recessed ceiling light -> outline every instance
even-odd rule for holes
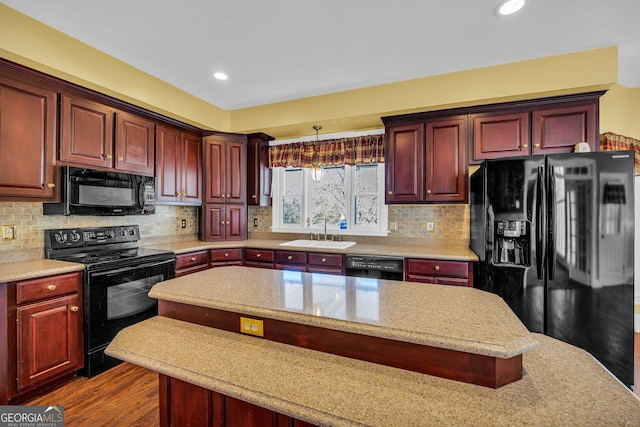
[[[219,80],[227,80],[228,78],[228,77],[225,73],[221,72],[215,72],[214,75],[215,78]]]
[[[507,16],[505,15],[510,15],[517,12],[523,8],[526,4],[526,0],[506,0],[499,4],[496,10],[498,15]]]

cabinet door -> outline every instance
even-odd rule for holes
[[[247,204],[261,206],[271,206],[271,191],[272,175],[269,166],[269,148],[268,141],[274,138],[264,134],[253,134],[248,136],[247,149]]]
[[[515,113],[508,113],[500,112],[472,114],[469,116],[473,126],[473,135],[471,151],[473,153],[472,158],[472,163],[479,163],[485,159],[500,158],[525,155],[529,154],[529,111]]]
[[[113,140],[114,112],[110,107],[81,98],[62,95],[62,100],[60,114],[61,131],[60,138],[60,161],[71,165],[105,168],[113,168],[114,164]]]
[[[202,211],[201,240],[206,241],[223,241],[225,236],[225,206],[217,204],[205,204]]]
[[[467,198],[468,169],[466,151],[467,142],[466,123],[466,116],[453,117],[429,121],[426,125],[426,151],[425,155],[426,161],[425,202],[465,202]]]
[[[78,293],[64,297],[45,301],[17,308],[17,337],[18,367],[17,371],[18,391],[55,377],[82,368],[83,358],[82,329],[82,314],[80,310]]]
[[[116,115],[115,164],[116,169],[137,174],[153,176],[154,172],[155,152],[155,125],[152,121],[130,114],[119,111]]]
[[[205,189],[205,202],[210,203],[224,203],[226,199],[225,177],[226,173],[225,162],[224,142],[218,139],[210,138],[205,138],[205,174],[206,178]]]
[[[246,240],[246,209],[244,205],[226,205],[225,210],[225,240]]]
[[[181,168],[180,156],[181,138],[180,131],[175,128],[164,126],[158,126],[156,146],[157,156],[156,174],[157,180],[157,201],[160,203],[176,203],[180,202],[181,184],[181,176],[180,172]]]
[[[55,189],[57,180],[54,170],[56,151],[57,117],[57,94],[53,91],[12,80],[0,74],[0,154],[0,197],[9,199],[40,200],[54,201],[59,194]]]
[[[532,154],[543,154],[566,153],[572,152],[575,144],[582,142],[588,142],[592,151],[598,150],[598,106],[597,101],[580,105],[534,110],[532,117]]]
[[[181,200],[183,204],[196,205],[201,205],[202,201],[202,142],[199,136],[187,133],[183,133],[182,137],[181,154],[181,170],[182,196]]]
[[[386,181],[385,179],[386,191],[385,203],[419,202],[424,200],[424,123],[403,126],[391,127],[387,130],[387,136],[385,144],[386,160],[385,165]]]
[[[228,203],[245,203],[246,197],[246,144],[237,142],[227,142],[225,160],[226,165],[225,184],[226,189],[225,200]]]

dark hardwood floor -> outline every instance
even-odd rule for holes
[[[24,403],[26,405],[60,405],[64,407],[65,417],[65,426],[69,427],[102,426],[116,427],[125,426],[157,426],[159,422],[158,389],[158,374],[128,363],[123,363],[108,371],[89,379],[80,377],[49,393]],[[634,372],[635,384],[640,385],[640,340],[640,334],[635,334],[634,351],[635,368]],[[634,391],[640,399],[640,386]]]

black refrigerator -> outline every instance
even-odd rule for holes
[[[470,247],[480,258],[475,287],[500,295],[530,331],[543,333],[584,349],[589,352],[627,387],[633,384],[634,353],[634,268],[633,261],[634,239],[634,155],[632,151],[606,151],[598,152],[533,156],[486,160],[470,178]]]

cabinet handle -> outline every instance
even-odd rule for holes
[[[439,271],[440,269],[441,268],[437,265],[434,267],[435,271]]]
[[[227,253],[225,253],[224,256],[227,257],[230,255]]]
[[[56,288],[56,286],[52,284],[47,286],[47,290],[52,291],[54,291]]]
[[[537,143],[535,145],[534,143],[534,148],[540,148],[541,146],[541,144]]]
[[[105,154],[104,156],[103,154],[104,159],[109,160],[113,158],[114,157],[110,154]]]
[[[255,257],[260,258],[261,256],[261,254],[259,253],[255,255],[257,256]]]
[[[427,191],[427,194],[431,194],[432,192],[429,188]]]
[[[117,158],[118,161],[122,162],[124,159],[123,157],[119,156]]]
[[[326,258],[322,258],[321,261],[323,263],[327,262],[326,261]]]
[[[230,198],[230,195],[228,194],[227,193],[226,198]]]
[[[230,221],[226,221],[226,224],[229,225],[230,223]]]
[[[258,197],[256,195],[252,195],[252,198],[255,199]]]
[[[192,261],[196,261],[197,258],[195,257],[191,257],[190,260]]]
[[[79,309],[79,307],[77,306],[71,306],[70,309],[72,312],[77,312]]]
[[[292,256],[289,256],[287,257],[289,261],[290,260],[292,259]]]
[[[221,221],[220,224],[224,225],[225,223],[225,221]]]
[[[55,183],[48,183],[47,186],[50,189],[52,189],[56,187]]]
[[[522,144],[520,149],[521,151],[524,150],[528,149],[528,144]]]
[[[388,191],[388,194],[391,195],[394,193],[392,191]]]

